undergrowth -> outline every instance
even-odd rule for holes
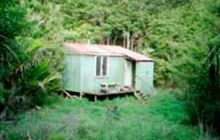
[[[148,140],[184,140],[211,139],[210,137],[204,134],[197,128],[189,125],[189,118],[184,103],[178,100],[171,94],[166,93],[166,91],[159,91],[163,92],[149,98],[147,104],[142,104],[133,97],[117,98],[110,100],[91,102],[86,99],[81,100],[65,99],[58,97],[54,97],[54,103],[51,103],[44,106],[39,110],[32,110],[24,114],[19,115],[16,119],[16,121],[10,124],[2,123],[0,127],[8,138],[12,140],[24,139],[39,140],[65,140],[80,139],[119,140],[123,139],[130,140],[134,139],[139,140],[147,139]]]

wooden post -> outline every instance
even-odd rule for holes
[[[80,99],[84,98],[83,97],[83,92],[80,92]]]
[[[95,94],[94,99],[95,103],[97,100],[97,96]]]

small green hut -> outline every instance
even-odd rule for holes
[[[94,45],[71,43],[66,43],[65,46],[66,51],[65,60],[65,66],[63,76],[63,88],[68,91],[77,92],[87,94],[99,95],[114,94],[121,94],[131,92],[140,91],[144,93],[150,93],[153,88],[153,74],[154,62],[151,58],[118,46],[100,45]]]

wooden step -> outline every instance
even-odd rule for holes
[[[136,91],[135,93],[134,91],[134,94],[138,100],[139,100],[143,103],[146,103],[147,101],[147,97],[144,93],[140,91]]]

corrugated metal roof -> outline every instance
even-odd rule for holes
[[[141,54],[130,50],[122,47],[117,46],[113,46],[109,47],[111,46],[107,46],[104,48],[112,52],[116,52],[122,54],[128,58],[129,59],[136,61],[153,61],[153,59],[144,55]]]
[[[101,55],[105,54],[106,55],[121,56],[123,55],[121,54],[116,52],[112,52],[103,48],[106,46],[102,45],[90,45],[86,44],[72,43],[65,43],[64,47],[76,53],[81,54],[96,55],[100,54]]]
[[[101,45],[96,45],[92,44],[92,45],[87,44],[71,43],[65,43],[64,47],[67,48],[67,49],[79,54],[96,55],[104,55],[102,54],[113,56],[124,56],[134,61],[153,61],[153,59],[144,55],[141,54],[127,49],[119,46]]]

